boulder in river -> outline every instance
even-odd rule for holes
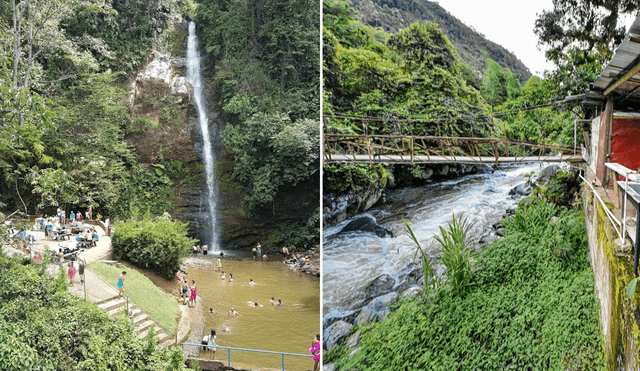
[[[556,176],[557,172],[560,168],[560,166],[556,164],[554,164],[546,167],[542,170],[539,172],[537,177],[536,182],[545,183],[552,177]]]
[[[342,232],[354,231],[373,232],[378,236],[382,238],[386,237],[388,235],[393,237],[393,233],[385,227],[381,226],[376,223],[376,219],[372,216],[368,214],[364,214],[356,217],[351,220],[341,231]]]
[[[474,166],[475,172],[478,174],[490,174],[494,173],[494,169],[490,166],[485,164],[477,164],[475,165]]]
[[[381,321],[390,311],[389,305],[393,304],[398,298],[398,293],[394,292],[387,293],[388,294],[378,297],[373,300],[367,305],[362,308],[356,320],[356,325],[363,325],[372,321]]]
[[[530,186],[526,183],[522,183],[513,188],[509,191],[509,195],[514,196],[514,195],[523,196],[527,196],[531,194],[532,190]]]
[[[352,325],[344,321],[341,320],[334,323],[330,326],[324,330],[325,349],[330,350],[337,346],[339,342],[343,339],[347,337],[351,330]]]
[[[365,294],[366,300],[380,296],[388,293],[392,291],[393,287],[395,286],[396,280],[387,274],[384,274],[372,280],[369,284],[365,289]]]

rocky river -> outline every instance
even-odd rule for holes
[[[380,319],[389,311],[388,306],[403,295],[411,295],[420,291],[424,283],[419,262],[414,260],[416,246],[402,220],[407,221],[439,276],[444,277],[445,267],[435,263],[441,249],[433,237],[439,233],[439,227],[448,225],[454,215],[458,216],[463,214],[473,223],[468,235],[473,250],[480,251],[482,246],[498,238],[502,232],[499,224],[502,218],[513,211],[519,199],[530,191],[524,184],[528,179],[524,176],[534,172],[538,174],[546,164],[532,164],[496,167],[491,171],[469,175],[443,182],[414,187],[408,187],[387,191],[385,197],[367,212],[352,217],[323,231],[323,320],[325,346],[330,349],[346,336],[353,324]]]

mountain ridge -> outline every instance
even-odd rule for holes
[[[349,0],[350,5],[360,13],[355,18],[374,27],[379,27],[388,32],[397,33],[399,29],[407,27],[411,24],[420,21],[427,21],[436,23],[449,40],[455,47],[462,59],[473,69],[480,79],[486,66],[485,58],[491,58],[502,66],[510,69],[513,74],[520,75],[519,81],[522,85],[532,75],[528,67],[512,53],[498,44],[487,39],[481,34],[452,15],[436,2],[425,0]],[[486,57],[482,51],[487,51]]]

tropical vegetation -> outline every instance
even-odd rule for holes
[[[472,270],[465,264],[459,265],[458,261],[470,261],[468,255],[453,253],[443,257],[447,268],[447,279],[442,286],[426,286],[425,293],[401,301],[382,322],[357,327],[351,330],[360,332],[361,343],[357,351],[349,355],[350,350],[341,345],[327,358],[328,362],[336,361],[339,369],[374,370],[405,369],[409,370],[494,369],[566,369],[605,370],[603,339],[599,322],[599,303],[593,292],[594,278],[589,262],[583,211],[579,208],[569,209],[555,205],[543,197],[526,199],[520,203],[513,218],[506,221],[507,234],[474,256],[476,268]],[[442,232],[441,243],[452,246],[459,244],[463,225],[459,223]]]
[[[34,264],[29,258],[11,257],[0,254],[0,350],[0,369],[18,371],[71,369],[76,370],[185,370],[185,358],[180,348],[163,349],[157,348],[157,338],[150,336],[144,339],[139,339],[132,323],[124,316],[110,316],[94,304],[83,300],[67,291],[64,272],[57,280],[53,280],[39,264]]]

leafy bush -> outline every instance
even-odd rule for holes
[[[278,246],[287,246],[294,245],[300,247],[308,247],[319,242],[319,207],[313,215],[305,222],[301,222],[292,224],[285,224],[279,225],[277,230],[269,238],[269,243]]]
[[[195,240],[187,237],[187,224],[172,220],[168,214],[153,218],[147,212],[141,220],[130,220],[123,222],[115,222],[114,227],[115,231],[112,236],[111,242],[113,247],[113,258],[126,260],[142,268],[149,269],[168,279],[172,279],[179,268],[181,258],[188,255],[190,247],[194,244]]]

